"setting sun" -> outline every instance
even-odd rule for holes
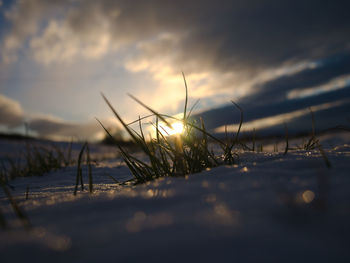
[[[179,134],[183,133],[184,127],[182,122],[178,121],[171,124],[171,127],[169,127],[166,125],[162,123],[158,125],[159,127],[160,132],[165,136],[176,135],[174,134]]]

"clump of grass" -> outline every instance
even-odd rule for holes
[[[284,153],[285,156],[287,154],[288,150],[306,150],[308,151],[318,149],[327,167],[331,169],[332,165],[327,156],[319,140],[316,136],[315,121],[313,112],[311,108],[309,108],[311,116],[312,129],[310,137],[307,141],[306,143],[302,143],[302,145],[295,148],[293,148],[289,147],[289,143],[288,130],[287,126],[285,123],[286,137],[286,145]]]
[[[17,177],[42,176],[48,172],[66,167],[74,163],[71,158],[72,143],[70,143],[66,153],[54,144],[49,148],[31,145],[27,140],[26,143],[26,152],[15,159],[13,158],[7,158],[7,160],[1,162],[0,171],[0,185],[6,196],[17,217],[27,229],[31,227],[30,222],[24,211],[19,206],[12,195],[10,189],[12,187],[9,182]],[[7,224],[2,211],[0,211],[0,226],[6,229]],[[26,189],[25,198],[27,201],[29,197],[29,184]]]
[[[72,147],[72,143],[70,143],[66,153],[57,146],[53,145],[49,148],[32,145],[30,145],[27,141],[25,153],[21,155],[17,158],[7,158],[7,162],[2,162],[2,170],[7,181],[18,177],[41,176],[51,171],[57,170],[68,166],[73,164],[71,156]]]
[[[118,148],[123,159],[135,178],[135,183],[141,183],[161,177],[170,176],[182,176],[200,172],[206,169],[218,166],[222,164],[232,164],[236,162],[238,156],[233,150],[234,146],[238,144],[238,137],[243,121],[243,113],[240,107],[236,103],[232,102],[241,112],[241,119],[238,131],[233,140],[229,140],[224,142],[211,135],[206,129],[202,119],[199,124],[190,118],[192,110],[188,111],[188,90],[185,76],[183,75],[185,86],[185,99],[183,115],[181,119],[164,114],[159,113],[133,96],[129,94],[129,96],[142,106],[148,110],[151,114],[143,118],[141,118],[131,123],[137,123],[140,131],[138,132],[131,128],[131,126],[125,122],[106,97],[102,94],[103,98],[115,116],[119,121],[133,142],[144,154],[147,160],[140,159],[129,153],[118,141],[114,140],[115,144]],[[142,120],[151,116],[155,118],[155,122],[149,122],[155,127],[155,136],[146,139],[143,129],[143,125]],[[165,130],[172,129],[172,122],[180,122],[183,126],[183,133],[171,135]],[[209,141],[219,144],[224,153],[218,155],[209,147]],[[113,140],[113,137],[106,127],[97,119],[109,137]],[[158,125],[162,122],[164,126]]]
[[[312,150],[320,147],[320,145],[319,141],[316,137],[315,126],[315,121],[313,112],[311,108],[309,108],[311,116],[312,124],[312,131],[311,136],[307,142],[307,143],[304,144],[302,148],[305,150]]]

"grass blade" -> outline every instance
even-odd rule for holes
[[[88,167],[88,175],[89,189],[89,193],[92,193],[93,191],[93,184],[92,169],[90,157],[90,152],[88,144],[86,146],[86,159],[87,157],[86,163]]]
[[[75,185],[74,195],[78,194],[77,193],[79,183],[79,179],[81,183],[81,187],[83,191],[84,189],[82,175],[82,168],[81,170],[82,159],[83,153],[87,144],[88,143],[84,143],[84,144],[81,150],[80,151],[78,159],[77,168],[76,184]]]
[[[142,102],[132,95],[128,93],[128,97],[129,96],[142,106],[151,112],[155,115],[159,117],[170,129],[171,127],[171,126],[169,122],[160,114]]]
[[[188,96],[188,89],[186,80],[184,72],[182,72],[182,74],[185,86],[185,103],[184,108],[183,119],[186,123],[187,115],[186,116],[187,112]]]
[[[286,143],[284,154],[285,156],[288,152],[289,148],[289,141],[288,132],[288,128],[286,123],[284,123],[286,135],[285,137]]]
[[[239,126],[235,139],[235,143],[239,142],[238,141],[238,137],[241,130],[241,129],[243,122],[243,110],[238,104],[233,101],[231,101],[234,105],[234,107],[235,105],[237,109],[238,108],[240,112],[240,121]]]
[[[16,215],[20,220],[25,228],[30,229],[32,226],[29,219],[23,210],[19,207],[17,203],[13,197],[11,193],[1,179],[0,184],[2,186],[3,190],[9,201]]]

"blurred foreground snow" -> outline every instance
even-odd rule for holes
[[[244,153],[240,155],[241,164],[234,166],[224,166],[183,178],[164,178],[145,185],[118,187],[108,175],[112,175],[116,180],[125,180],[131,177],[129,170],[118,162],[114,163],[103,162],[93,167],[95,193],[91,195],[84,191],[73,197],[76,170],[73,166],[42,177],[19,178],[10,182],[15,188],[12,193],[27,213],[34,227],[31,231],[24,230],[14,216],[1,191],[0,198],[1,209],[10,222],[11,230],[0,230],[0,258],[2,263],[13,262],[350,262],[350,190],[350,148],[348,136],[323,137],[323,144],[333,168],[327,168],[318,150],[312,151],[291,151],[285,156],[281,153]],[[25,200],[25,193],[29,185],[29,199]]]

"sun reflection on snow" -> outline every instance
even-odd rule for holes
[[[166,198],[173,197],[175,194],[175,190],[171,189],[148,189],[148,190],[141,192],[141,196],[146,199],[155,198],[155,197]]]
[[[246,166],[241,169],[239,170],[243,173],[245,173],[249,171],[249,170]]]
[[[147,215],[145,212],[141,211],[137,211],[131,219],[127,222],[125,226],[127,231],[130,232],[134,233],[139,232],[146,229],[152,229],[160,227],[164,227],[173,224],[173,217],[169,214],[164,212],[160,213],[153,214]]]
[[[223,203],[215,203],[213,206],[213,211],[212,218],[214,223],[215,221],[215,224],[222,225],[238,225],[239,223],[240,212],[236,210],[232,210],[227,204]]]
[[[72,243],[71,239],[67,236],[61,235],[56,235],[41,227],[37,227],[39,228],[34,228],[30,233],[32,237],[33,238],[44,244],[48,247],[56,251],[65,251],[71,248]]]
[[[303,192],[302,195],[303,201],[306,203],[310,203],[314,200],[315,196],[314,192],[310,190],[307,190]]]

